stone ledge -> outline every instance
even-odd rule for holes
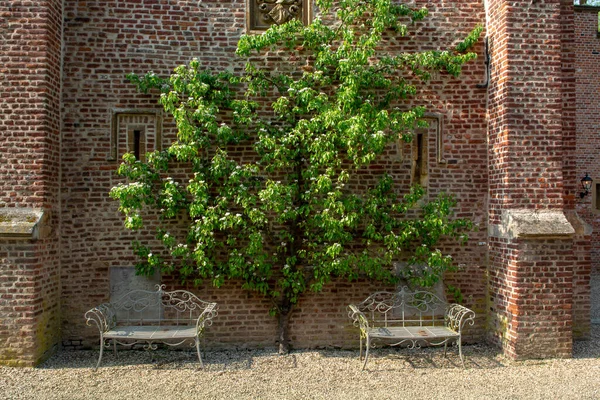
[[[585,4],[587,5],[574,5],[574,10],[577,11],[599,12],[600,12],[600,6],[589,5]]]
[[[563,212],[559,210],[541,210],[514,209],[510,210],[502,210],[501,225],[489,225],[489,236],[510,239],[543,239],[548,238],[553,239],[570,238],[575,234],[575,230]]]
[[[43,227],[46,216],[43,210],[39,209],[25,208],[0,208],[0,238],[17,239],[39,239],[44,231]]]

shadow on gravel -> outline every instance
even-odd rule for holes
[[[280,356],[273,350],[241,350],[208,351],[203,359],[204,363],[204,371],[211,372],[259,369],[265,367],[286,370],[298,368],[298,357],[302,358],[304,364],[311,362],[311,355],[325,359],[338,359],[340,364],[359,368],[363,365],[358,359],[358,351],[324,349],[326,350],[296,350],[287,355]],[[135,366],[141,368],[157,370],[201,370],[195,351],[167,350],[150,351],[125,349],[119,350],[116,358],[112,352],[105,353],[99,370],[121,368]],[[448,349],[447,357],[443,357],[443,350],[427,348],[419,349],[376,348],[371,350],[368,366],[381,360],[392,361],[397,368],[428,369],[463,368],[455,348]],[[38,367],[41,369],[93,369],[97,362],[98,352],[90,350],[81,350],[77,351],[60,351]],[[488,346],[471,345],[463,347],[466,368],[488,369],[503,367],[502,362],[498,361],[498,353]]]
[[[108,368],[145,365],[151,368],[163,368],[167,365],[171,364],[188,369],[200,369],[197,357],[195,352],[174,350],[170,351],[159,350],[153,351],[124,349],[118,351],[116,358],[112,351],[105,351],[103,356],[101,365],[99,369]],[[98,361],[98,351],[88,350],[77,350],[73,351],[60,351],[37,367],[43,369],[93,369]],[[210,361],[203,358],[205,365]]]
[[[258,358],[261,365],[270,364],[277,364],[274,368],[283,369],[297,368],[296,356],[292,354],[285,356],[276,356],[276,351],[260,350],[229,350],[209,351],[203,356],[204,368],[200,367],[195,350],[157,350],[151,351],[132,349],[121,349],[116,357],[112,351],[105,351],[99,371],[103,369],[116,369],[132,366],[155,370],[192,370],[212,372],[223,371],[248,370],[256,367]],[[98,356],[98,351],[88,350],[79,350],[75,351],[60,351],[39,366],[40,369],[86,369],[93,370],[97,362]]]
[[[591,325],[591,330],[590,339],[586,340],[582,340],[574,341],[573,346],[573,358],[577,359],[598,358],[600,357],[600,325],[596,324]]]
[[[367,366],[367,371],[371,364],[379,361],[390,360],[395,363],[394,369],[399,368],[426,369],[452,369],[456,368],[463,369],[463,366],[458,355],[458,349],[453,346],[448,348],[446,358],[443,354],[443,348],[437,347],[410,349],[398,347],[377,347],[370,350],[369,359]],[[487,345],[469,345],[463,347],[463,353],[465,357],[465,368],[486,369],[501,368],[507,366],[502,361],[503,357],[497,349]],[[358,368],[362,368],[363,362],[358,359],[359,351],[329,351],[325,350],[320,353],[324,357],[333,357],[347,359],[357,364]]]
[[[339,368],[362,369],[362,362],[358,358],[358,349],[354,350],[325,349],[319,350],[295,350],[284,356],[278,356],[275,349],[233,349],[208,351],[204,357],[204,371],[215,373],[246,370],[290,370],[302,367],[319,366],[319,359],[330,360],[334,359]],[[443,348],[438,347],[415,349],[384,347],[378,347],[371,350],[367,370],[430,369],[463,369],[456,346],[448,348],[447,358],[443,354]],[[116,358],[111,350],[105,352],[100,370],[105,369],[117,370],[131,367],[154,370],[185,370],[202,371],[198,362],[195,350],[161,349],[153,351],[120,349]],[[498,348],[485,344],[463,346],[466,369],[493,369],[507,367],[512,363],[504,357]],[[93,367],[97,364],[98,350],[79,350],[77,351],[60,351],[39,366],[40,369],[86,369],[93,373]],[[590,340],[575,341],[573,345],[573,359],[600,358],[600,325],[592,325]]]

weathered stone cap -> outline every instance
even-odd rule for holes
[[[575,229],[567,219],[564,213],[560,210],[541,210],[519,209],[513,209],[509,210],[503,210],[501,216],[501,225],[490,225],[489,227],[491,236],[510,239],[527,238],[561,238],[570,237],[575,234]]]
[[[35,239],[39,239],[40,237],[41,226],[44,219],[44,211],[41,209],[25,208],[0,208],[0,238],[12,238]]]

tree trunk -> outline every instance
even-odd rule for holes
[[[289,335],[289,321],[292,310],[292,305],[286,300],[282,306],[279,311],[278,318],[278,330],[279,354],[288,354],[290,350]]]

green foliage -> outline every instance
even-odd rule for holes
[[[581,5],[596,6],[600,6],[600,0],[589,0],[585,1],[581,0],[574,0],[574,4],[577,5]]]
[[[248,59],[243,75],[202,71],[198,59],[177,68],[167,81],[150,74],[129,78],[142,91],[159,90],[161,103],[174,120],[178,130],[177,140],[165,150],[148,154],[146,164],[127,154],[118,172],[128,181],[113,188],[110,195],[119,201],[127,229],[137,230],[151,214],[159,227],[156,236],[165,248],[152,250],[149,245],[135,244],[135,250],[141,260],[137,271],[150,274],[156,267],[167,272],[177,272],[181,278],[199,285],[204,279],[219,287],[228,279],[240,279],[245,289],[254,290],[274,300],[274,312],[296,303],[306,290],[319,291],[334,277],[356,279],[362,276],[391,283],[404,279],[423,286],[432,286],[453,265],[451,257],[436,248],[441,238],[454,237],[464,240],[471,223],[451,216],[455,201],[445,194],[426,203],[423,187],[399,188],[390,175],[380,173],[377,184],[367,190],[357,190],[358,177],[400,140],[410,141],[415,127],[423,124],[424,108],[403,101],[417,94],[417,86],[439,70],[456,77],[463,64],[476,56],[467,51],[477,40],[482,29],[478,27],[453,50],[390,54],[385,52],[385,37],[408,35],[407,25],[427,17],[427,10],[392,4],[391,0],[340,0],[333,24],[318,18],[307,27],[296,21],[273,27],[261,35],[245,35],[239,41],[237,55]],[[303,61],[301,67],[286,63],[270,68],[261,67],[260,58],[267,53],[290,52]],[[330,15],[331,1],[319,0],[318,5],[323,15]],[[188,221],[184,235],[173,221],[179,218]],[[408,267],[398,274],[392,264],[403,260]],[[254,152],[240,157],[240,149]]]

